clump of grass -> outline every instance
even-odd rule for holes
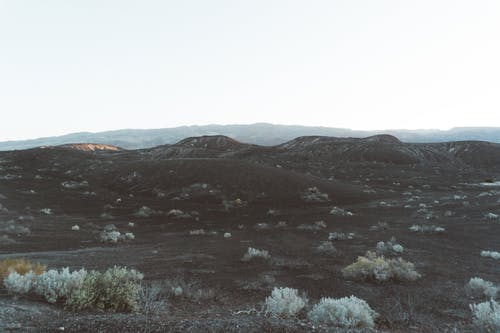
[[[405,261],[401,258],[392,259],[388,259],[383,256],[378,256],[375,252],[368,251],[365,256],[359,256],[356,262],[346,267],[342,271],[344,277],[362,280],[373,280],[381,282],[392,280],[405,280],[414,281],[422,276],[415,270],[413,263]]]
[[[31,262],[25,259],[5,259],[0,261],[0,277],[2,280],[7,277],[10,273],[15,272],[20,275],[24,275],[29,272],[32,271],[35,275],[39,275],[45,272],[46,266],[42,264],[38,263]]]

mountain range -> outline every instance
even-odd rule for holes
[[[381,130],[365,131],[342,128],[302,126],[296,125],[278,125],[266,123],[257,123],[246,125],[220,125],[186,126],[157,129],[125,129],[92,133],[88,132],[71,133],[66,135],[26,140],[8,141],[0,142],[0,151],[25,149],[42,146],[51,146],[74,143],[96,143],[116,146],[128,149],[136,149],[149,148],[161,145],[175,143],[187,137],[193,137],[209,135],[224,135],[244,143],[272,146],[281,144],[301,136],[326,136],[359,138],[382,134],[391,134],[403,142],[424,143],[474,140],[486,141],[500,143],[500,127],[459,127],[448,130]]]

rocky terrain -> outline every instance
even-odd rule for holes
[[[118,265],[133,268],[144,273],[144,286],[159,286],[162,306],[152,311],[110,313],[97,311],[71,311],[58,304],[48,304],[38,297],[13,295],[0,288],[0,331],[37,332],[353,332],[333,325],[315,325],[305,313],[322,297],[339,298],[354,295],[366,301],[378,314],[374,327],[356,330],[360,332],[479,332],[469,305],[486,300],[467,292],[466,284],[475,276],[500,285],[498,260],[481,255],[481,251],[500,251],[500,159],[500,144],[478,141],[427,143],[405,143],[390,135],[379,135],[363,138],[341,138],[318,136],[300,137],[273,147],[242,143],[228,137],[218,135],[187,138],[175,143],[134,151],[103,144],[73,144],[0,152],[0,258],[24,258],[42,263],[49,268],[91,269],[102,270]],[[413,263],[420,278],[412,280],[359,280],[346,277],[342,270],[367,252],[381,250],[380,242],[388,242],[393,236],[403,250],[394,256]],[[309,302],[302,312],[292,317],[274,316],[262,310],[264,302],[275,287],[291,287],[306,293]],[[249,247],[268,251],[268,259],[243,260]],[[124,236],[114,243],[101,237],[106,231],[117,231]]]

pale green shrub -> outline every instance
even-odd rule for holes
[[[81,286],[88,272],[84,269],[77,271],[70,272],[68,267],[58,270],[50,270],[36,277],[34,285],[34,292],[43,297],[50,303],[54,303],[61,299],[65,299],[76,289]]]
[[[482,332],[496,333],[500,332],[500,304],[493,300],[477,304],[471,304],[470,306],[473,316],[473,320],[474,324],[480,328]]]
[[[140,282],[144,276],[135,270],[129,270],[126,268],[116,266],[103,273],[92,271],[88,272],[83,280],[83,283],[74,290],[68,298],[65,305],[72,310],[89,310],[94,309],[98,310],[118,312],[127,311],[134,311],[138,309],[138,299],[141,286]]]
[[[16,294],[27,294],[32,291],[34,283],[36,276],[36,274],[31,271],[24,274],[20,274],[14,271],[13,271],[4,279],[3,284],[5,288],[9,293]]]
[[[468,292],[469,293],[474,296],[480,295],[483,296],[483,295],[488,297],[489,298],[495,298],[499,289],[499,288],[495,286],[492,282],[476,277],[472,277],[474,278],[471,278],[466,287]]]
[[[316,304],[308,314],[308,317],[311,322],[316,325],[321,324],[333,325],[348,328],[374,328],[374,320],[378,315],[375,311],[371,309],[367,302],[354,296],[337,299],[329,298],[322,298],[319,303]]]
[[[298,290],[290,288],[274,288],[272,292],[271,296],[267,297],[265,301],[264,310],[266,313],[278,316],[287,317],[295,316],[297,314],[306,306],[307,302],[307,298],[304,296],[299,294]]]

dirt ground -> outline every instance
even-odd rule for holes
[[[38,299],[13,297],[0,288],[0,331],[15,332],[348,332],[334,327],[313,327],[303,314],[294,319],[273,318],[262,313],[262,303],[274,287],[292,287],[306,292],[312,304],[322,297],[341,297],[354,295],[367,301],[380,315],[376,322],[376,332],[476,332],[468,304],[478,302],[466,294],[465,287],[470,278],[477,276],[499,284],[500,266],[494,259],[481,257],[481,250],[500,250],[500,221],[486,214],[500,212],[500,187],[479,184],[486,179],[500,176],[494,168],[450,168],[446,166],[363,162],[336,164],[333,170],[330,164],[296,166],[296,161],[281,161],[289,169],[273,166],[276,161],[258,164],[239,159],[192,158],[169,160],[136,159],[125,153],[98,154],[68,150],[40,150],[0,153],[0,227],[5,237],[0,243],[0,258],[20,257],[44,263],[50,268],[68,267],[104,270],[115,265],[134,268],[144,273],[144,283],[171,285],[173,280],[190,287],[199,296],[166,297],[164,309],[153,313],[123,313],[71,312],[58,305],[49,305]],[[404,247],[403,258],[414,263],[422,278],[413,282],[364,282],[348,280],[342,276],[341,269],[392,236]],[[331,254],[318,253],[315,248],[333,232],[353,232],[354,239],[333,242],[338,252]],[[99,233],[111,223],[121,232],[132,232],[136,238],[113,244],[100,242]],[[273,259],[245,262],[241,260],[248,247],[267,250]],[[309,202],[300,197],[306,189],[314,186],[330,196],[328,201]],[[446,230],[442,233],[416,233],[408,230],[414,224],[439,226]],[[305,231],[300,225],[312,223],[323,220],[327,227]],[[352,216],[330,214],[334,206],[353,212]],[[190,213],[185,218],[167,215],[173,208]],[[154,210],[149,216],[136,216],[142,205]],[[205,229],[206,235],[190,235],[191,230]],[[79,225],[79,231],[71,231],[73,225]],[[63,185],[69,179],[77,183]],[[382,228],[372,228],[386,222]]]

